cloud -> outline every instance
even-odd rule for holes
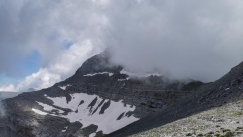
[[[44,88],[49,86],[72,75],[87,58],[103,50],[107,47],[111,47],[112,56],[112,60],[116,63],[124,65],[128,70],[142,72],[147,72],[158,71],[163,75],[173,78],[190,78],[205,81],[212,81],[217,79],[223,75],[233,67],[242,61],[243,55],[242,37],[243,35],[242,17],[243,11],[241,6],[243,2],[239,0],[232,2],[226,0],[204,1],[182,0],[184,1],[166,0],[91,0],[55,1],[39,0],[35,1],[27,0],[1,0],[0,7],[0,72],[13,77],[21,74],[22,65],[15,67],[17,59],[23,59],[34,51],[39,52],[41,64],[39,71],[27,77],[13,88],[16,90],[21,90],[29,88]]]
[[[21,91],[30,88],[43,88],[51,85],[72,75],[81,64],[89,57],[102,51],[106,47],[103,42],[105,35],[105,31],[107,24],[107,20],[105,16],[99,14],[99,7],[103,6],[109,1],[105,0],[97,2],[82,0],[83,1],[76,0],[71,2],[65,1],[56,1],[38,0],[34,2],[30,0],[13,0],[15,1],[2,0],[0,3],[0,42],[1,40],[0,49],[0,74],[3,73],[7,77],[20,77],[24,75],[21,73],[25,67],[20,64],[16,66],[21,59],[23,60],[34,52],[38,52],[40,55],[40,59],[41,63],[39,71],[28,76],[21,82],[13,87],[13,85],[2,86],[0,90],[10,90]]]
[[[96,44],[98,48],[103,48],[100,42],[106,25],[106,18],[98,13],[98,9],[94,10],[96,4],[83,0],[81,1],[75,0],[71,2],[65,1],[55,1],[39,0],[35,1],[27,0],[15,0],[11,1],[5,0],[0,1],[0,42],[1,40],[0,49],[0,73],[4,73],[8,76],[17,76],[21,74],[21,69],[25,68],[21,65],[17,66],[19,70],[15,70],[16,64],[20,59],[23,59],[35,50],[40,54],[42,66],[45,67],[49,65],[53,58],[58,57],[63,51],[68,43],[81,43],[85,40],[88,39],[92,40],[92,43]],[[105,1],[101,3],[105,3]]]
[[[25,91],[29,88],[41,89],[49,87],[56,83],[69,77],[74,74],[74,73],[78,67],[80,67],[83,62],[89,57],[86,53],[90,53],[91,52],[93,47],[92,42],[91,44],[89,40],[82,42],[82,45],[75,44],[73,45],[60,56],[53,60],[51,64],[45,68],[41,68],[38,72],[31,75],[25,78],[23,81],[19,83],[15,89],[15,91]]]
[[[0,91],[14,91],[14,89],[15,89],[13,84],[8,84],[10,85],[5,85],[0,87]]]
[[[217,1],[194,1],[190,0],[180,1],[168,0],[158,1],[160,0],[150,1],[144,0],[139,3],[135,3],[122,1],[115,3],[114,1],[110,14],[109,14],[113,32],[113,61],[119,64],[123,64],[128,69],[135,71],[147,72],[150,71],[158,71],[167,77],[179,79],[190,78],[206,81],[213,81],[219,78],[236,65],[243,60],[243,45],[242,47],[243,39],[240,37],[243,36],[243,26],[239,24],[243,24],[243,19],[241,18],[243,11],[241,6],[243,2],[238,0],[233,2],[215,0]]]
[[[73,44],[70,48],[66,50],[59,56],[53,59],[50,64],[46,67],[44,68],[40,68],[38,72],[34,73],[29,76],[27,76],[24,80],[20,82],[15,86],[12,84],[5,86],[0,87],[0,91],[17,91],[19,92],[28,91],[29,88],[33,88],[38,90],[41,89],[49,87],[58,82],[62,80],[64,80],[74,74],[77,68],[81,66],[81,65],[86,59],[92,55],[93,55],[97,52],[92,53],[93,49],[93,46],[90,40],[85,40],[81,45],[77,44]]]

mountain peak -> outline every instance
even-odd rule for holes
[[[82,65],[76,72],[75,75],[83,75],[95,73],[104,72],[118,73],[119,72],[122,70],[122,67],[118,65],[116,65],[110,62],[110,53],[107,51],[105,51],[86,60]]]

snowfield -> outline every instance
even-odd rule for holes
[[[59,97],[53,98],[46,95],[43,95],[47,98],[53,101],[53,105],[63,108],[67,108],[72,110],[73,111],[67,114],[68,115],[63,115],[64,111],[56,108],[52,106],[39,102],[36,102],[41,106],[43,106],[43,108],[46,112],[33,108],[31,109],[36,113],[37,113],[41,115],[45,115],[49,114],[49,115],[61,117],[66,118],[71,122],[75,122],[78,121],[83,124],[83,125],[82,129],[92,124],[99,126],[96,132],[97,132],[102,130],[104,134],[108,134],[121,128],[135,121],[139,120],[140,119],[134,117],[132,113],[135,109],[135,106],[132,106],[127,104],[125,105],[121,100],[117,102],[112,101],[108,99],[104,99],[96,95],[89,95],[85,93],[74,93],[76,94],[71,94],[72,99],[67,104],[66,97]],[[57,113],[51,113],[52,110],[57,110]]]
[[[47,115],[48,113],[41,111],[37,109],[32,108],[33,111],[38,114],[43,115]]]
[[[68,84],[69,85],[63,86],[59,86],[59,88],[63,89],[61,90],[66,90],[67,87],[72,86]]]
[[[99,73],[87,74],[82,76],[94,76],[100,74],[109,74],[109,76],[111,76],[115,73],[105,72],[97,72]]]

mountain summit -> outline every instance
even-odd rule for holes
[[[183,118],[195,113],[206,110],[212,107],[219,106],[233,98],[242,94],[243,90],[239,88],[243,80],[243,65],[241,64],[233,69],[226,75],[217,81],[210,83],[203,83],[199,81],[189,80],[185,81],[175,80],[168,80],[162,76],[152,74],[144,77],[136,77],[119,65],[114,64],[110,62],[110,56],[107,51],[89,58],[76,72],[73,76],[61,82],[56,84],[49,88],[31,92],[22,93],[16,97],[3,100],[2,103],[6,110],[4,115],[0,119],[0,132],[3,136],[20,137],[32,136],[43,137],[57,136],[60,137],[74,137],[87,136],[91,137],[112,136],[126,136],[160,126],[178,119]]]

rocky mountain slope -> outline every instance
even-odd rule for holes
[[[21,94],[14,98],[4,100],[3,103],[7,113],[0,119],[0,133],[6,136],[91,136],[102,136],[113,132],[144,117],[154,114],[168,107],[185,98],[192,93],[188,89],[198,88],[204,84],[200,82],[194,81],[186,85],[186,83],[182,81],[171,81],[164,79],[160,76],[152,75],[138,78],[130,75],[132,73],[126,71],[120,66],[110,63],[108,53],[104,52],[89,59],[85,62],[83,64],[72,77],[49,88],[33,92],[28,92]]]
[[[197,81],[189,80],[185,81],[175,80],[172,81],[160,76],[153,74],[141,77],[135,77],[132,73],[127,71],[121,66],[110,63],[110,55],[106,52],[92,57],[85,62],[76,72],[73,76],[62,82],[56,84],[49,88],[33,92],[22,93],[16,97],[3,100],[2,102],[5,109],[5,114],[0,117],[0,132],[3,136],[20,137],[26,137],[30,136],[45,137],[55,136],[66,137],[94,136],[98,137],[103,136],[124,136],[135,135],[140,136],[138,133],[146,131],[150,131],[150,129],[157,128],[172,122],[209,109],[220,106],[228,102],[232,99],[242,94],[243,68],[243,63],[237,66],[226,75],[217,81],[210,83],[204,83]]]
[[[199,113],[210,109],[219,107],[230,102],[243,94],[243,62],[231,69],[231,71],[224,76],[218,80],[214,82],[200,88],[194,91],[194,93],[187,97],[187,99],[178,102],[170,107],[168,107],[155,115],[146,117],[123,128],[109,135],[114,137],[121,136],[127,136],[135,134],[139,135],[138,133],[152,129],[155,129],[162,126],[177,120],[191,116],[191,115]],[[241,117],[240,116],[239,121]]]
[[[242,137],[243,135],[243,95],[237,97],[230,102],[219,107],[216,107],[199,113],[167,124],[150,130],[131,135],[131,137],[160,137],[158,136],[165,137],[190,137],[188,136],[195,137],[232,137],[230,136],[238,137]]]

